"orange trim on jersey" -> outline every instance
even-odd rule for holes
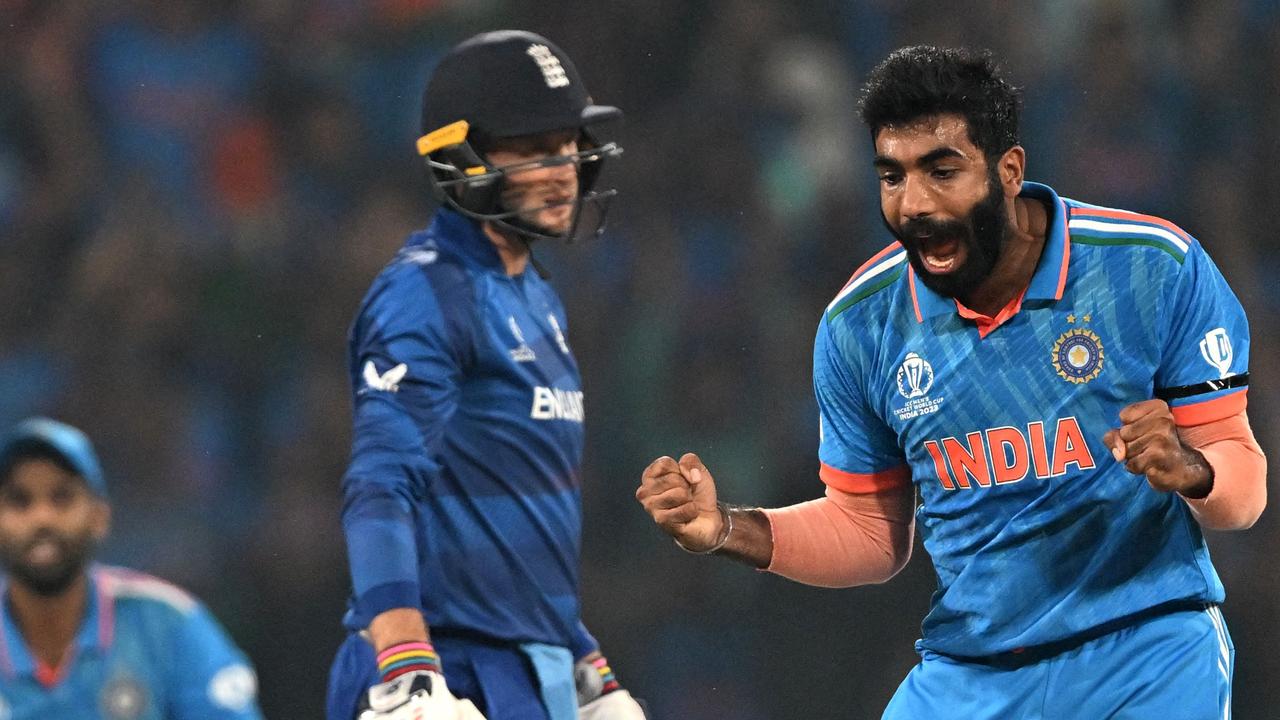
[[[1064,294],[1067,279],[1071,248],[1070,234],[1067,230],[1067,221],[1065,217],[1062,224],[1063,232],[1063,246],[1062,261],[1058,284],[1054,300],[1061,300]],[[1064,203],[1061,207],[1065,208]]]
[[[1247,404],[1247,387],[1236,392],[1205,401],[1186,405],[1174,406],[1170,408],[1176,425],[1182,427],[1197,426],[1227,418],[1245,411]]]
[[[915,313],[918,323],[923,323],[923,318],[917,294],[914,269],[910,267],[908,268],[909,288]]]
[[[1012,299],[993,317],[988,316],[967,308],[957,300],[955,301],[959,314],[964,318],[975,321],[981,338],[985,339],[990,333],[1014,316],[1019,310],[1028,289],[1024,288],[1022,292]],[[1065,265],[1063,278],[1065,279]]]
[[[819,475],[825,484],[835,489],[854,494],[862,494],[893,490],[904,486],[910,482],[910,468],[906,465],[888,470],[871,473],[852,473],[840,470],[825,463],[821,463]]]
[[[1071,216],[1094,216],[1124,220],[1132,220],[1156,224],[1172,232],[1188,243],[1192,242],[1191,237],[1182,229],[1170,221],[1157,217],[1123,210],[1081,207],[1074,207],[1071,211]]]
[[[842,287],[842,289],[846,287],[856,279],[860,275],[879,261],[891,253],[903,247],[900,242],[895,241],[874,255],[860,266],[853,273]]]

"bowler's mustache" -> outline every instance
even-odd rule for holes
[[[966,225],[959,221],[941,221],[928,218],[914,218],[904,222],[898,231],[904,238],[919,239],[930,237],[937,239],[962,238],[967,237],[968,229]]]

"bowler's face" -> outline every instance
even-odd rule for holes
[[[927,116],[901,126],[889,126],[880,130],[875,139],[875,169],[878,177],[882,211],[886,223],[908,251],[913,266],[924,283],[945,296],[962,297],[988,276],[999,255],[1005,229],[1002,189],[982,151],[970,139],[966,121],[958,115]]]
[[[573,161],[547,166],[539,166],[534,163],[558,156],[569,156],[578,152],[577,130],[556,132],[495,141],[495,147],[486,154],[492,166],[499,167],[529,163],[528,169],[517,169],[508,173],[502,198],[504,207],[510,210],[520,211],[519,218],[526,223],[554,234],[563,234],[569,230],[578,193],[578,166]]]
[[[83,570],[98,542],[105,537],[109,522],[109,512],[105,503],[91,492],[81,478],[44,459],[26,459],[18,462],[0,487],[0,559],[13,579],[39,594],[56,595],[66,589]]]

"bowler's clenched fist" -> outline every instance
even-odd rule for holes
[[[690,551],[699,552],[713,547],[721,537],[724,519],[717,507],[716,488],[712,477],[697,455],[687,452],[678,462],[669,456],[661,457],[651,463],[643,473],[636,497],[658,526]]]
[[[1145,476],[1152,488],[1164,492],[1178,492],[1189,497],[1197,498],[1206,496],[1212,487],[1212,470],[1202,454],[1184,444],[1179,437],[1172,413],[1166,402],[1155,399],[1131,404],[1120,412],[1121,427],[1108,431],[1102,439],[1118,462],[1123,462],[1130,472]]]

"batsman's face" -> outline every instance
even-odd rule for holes
[[[490,163],[499,168],[515,165],[528,166],[514,169],[506,175],[502,199],[505,208],[519,212],[519,219],[553,234],[562,234],[570,229],[579,188],[577,163],[570,161],[557,164],[541,165],[537,164],[558,157],[570,156],[578,152],[577,131],[573,130],[497,140],[492,150],[487,153]]]
[[[84,569],[99,542],[105,537],[109,526],[109,509],[104,501],[92,494],[81,478],[44,459],[22,460],[14,466],[9,477],[0,487],[0,559],[12,579],[41,595],[53,596],[64,592]]]
[[[878,175],[883,217],[891,232],[901,241],[918,277],[927,287],[946,297],[964,298],[992,273],[1009,225],[1006,191],[980,149],[970,140],[966,120],[953,114],[923,118],[905,126],[887,126],[876,136],[874,166]]]

